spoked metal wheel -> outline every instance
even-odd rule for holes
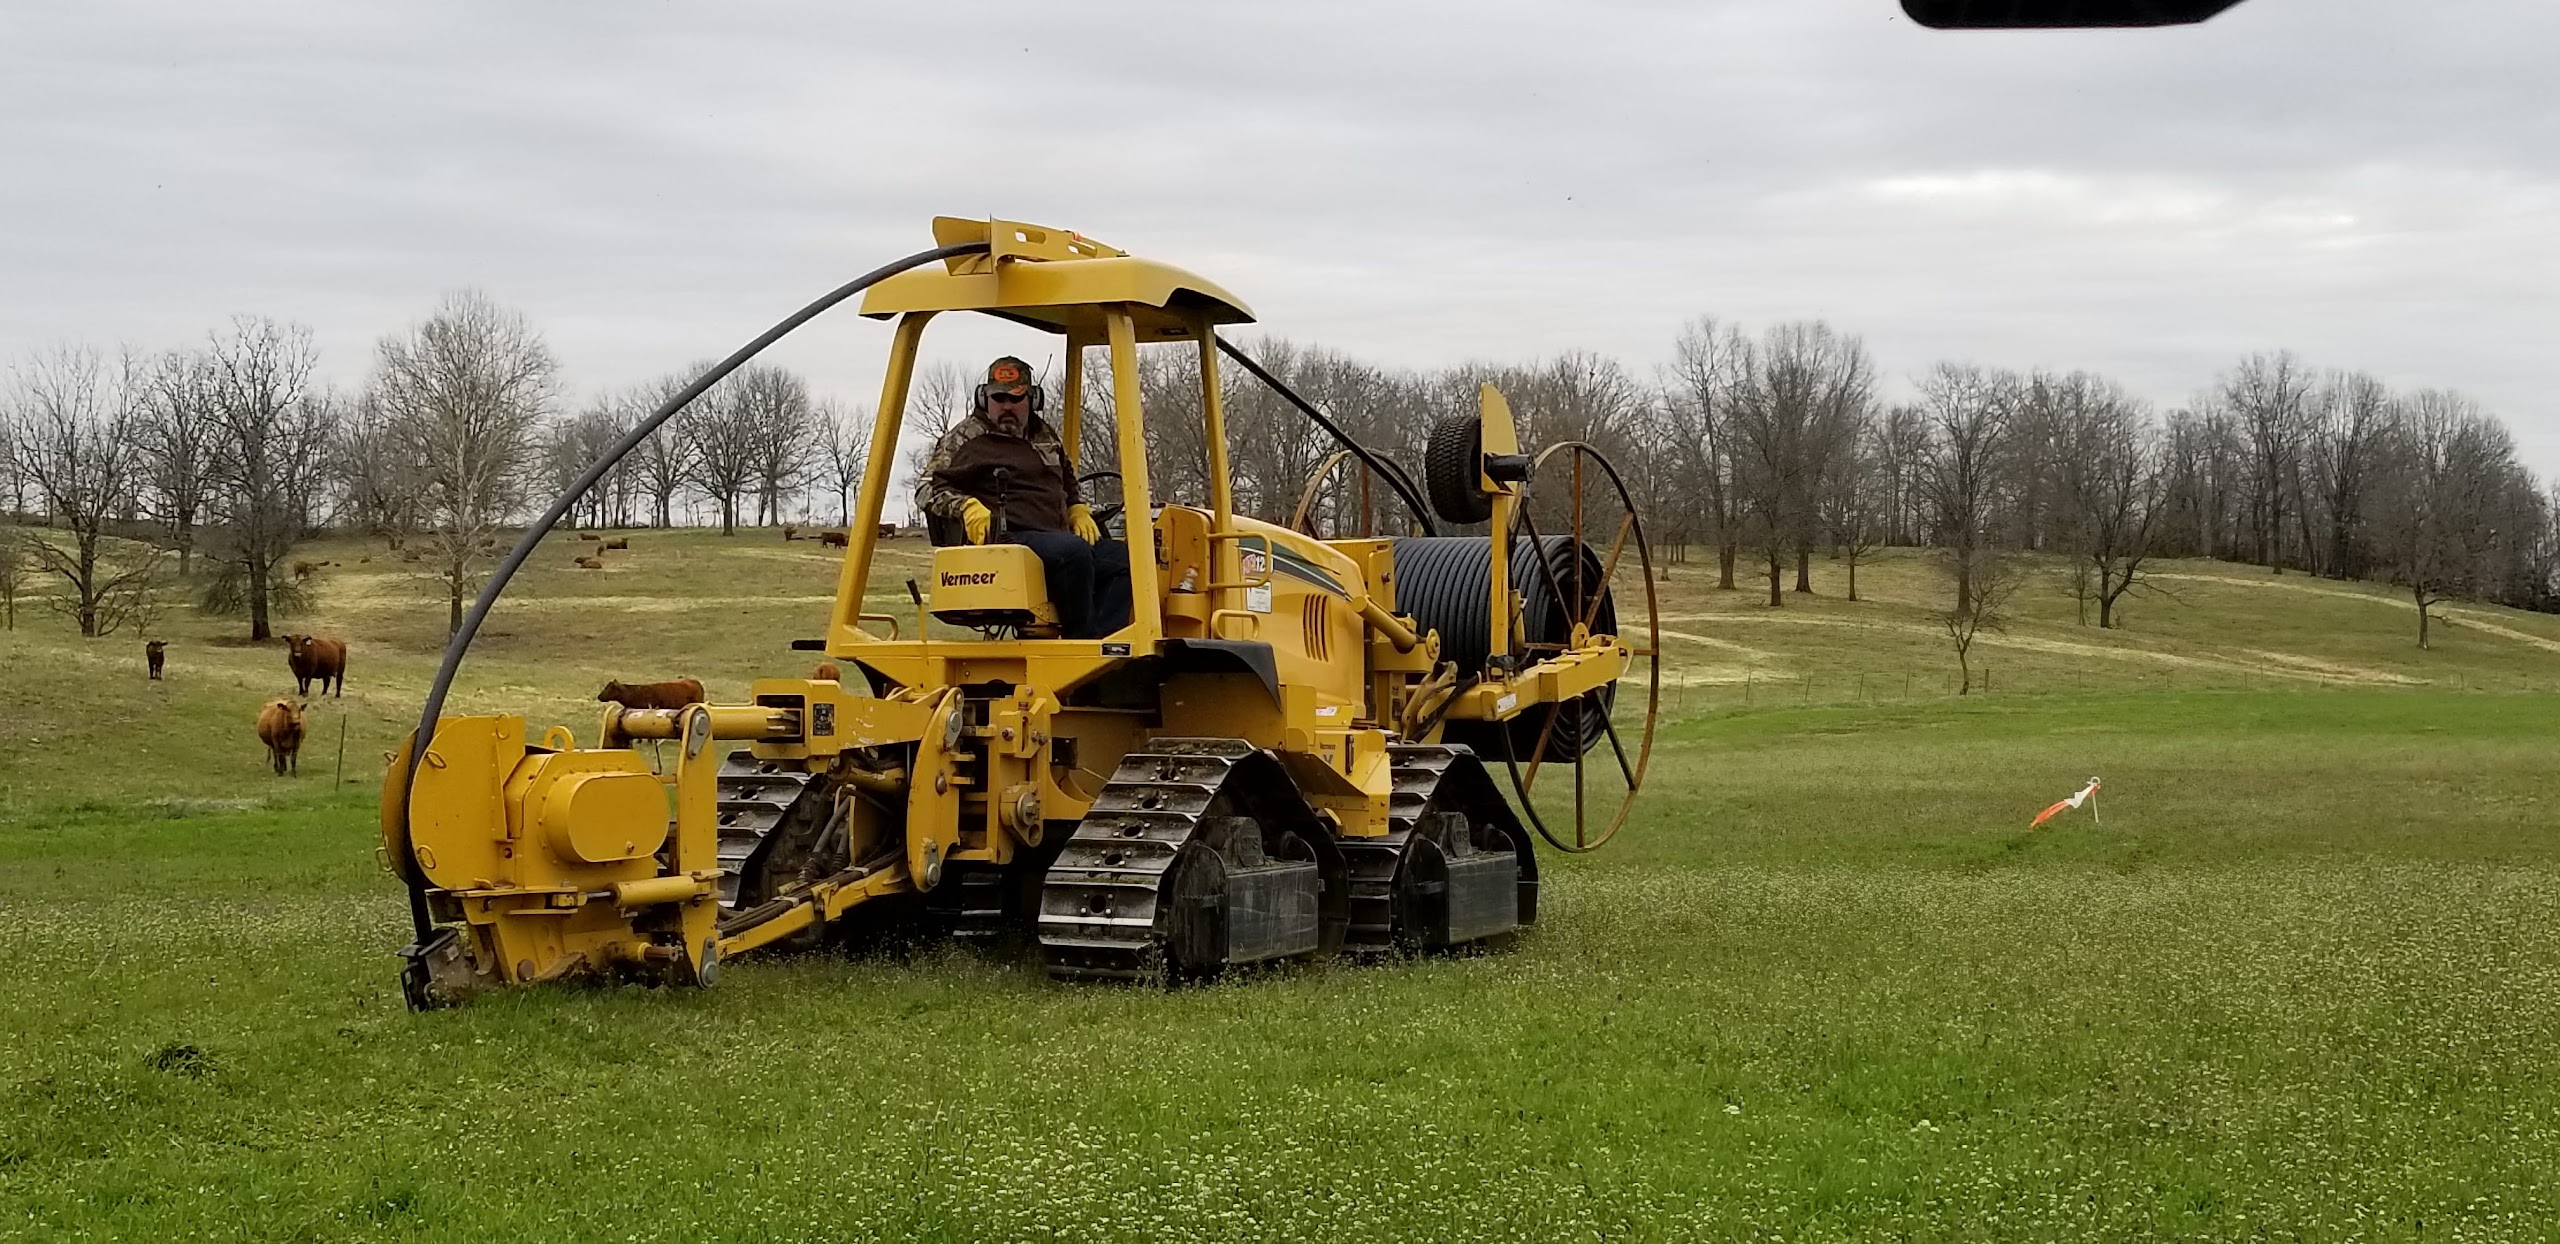
[[[1639,515],[1620,474],[1594,446],[1573,440],[1550,446],[1535,457],[1512,526],[1513,579],[1525,604],[1513,621],[1512,653],[1521,665],[1605,644],[1624,649],[1631,661],[1619,681],[1566,701],[1533,708],[1494,736],[1523,817],[1553,848],[1572,853],[1591,852],[1622,829],[1646,774],[1658,718],[1660,621],[1655,573]],[[1626,590],[1642,585],[1642,619],[1620,611]],[[1557,768],[1571,768],[1569,780],[1557,781]]]

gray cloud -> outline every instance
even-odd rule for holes
[[[2316,362],[2473,391],[2511,420],[2537,465],[2560,469],[2560,420],[2537,371],[2560,283],[2560,106],[2541,85],[2560,10],[2481,1],[2257,0],[2189,31],[1959,35],[1915,29],[1889,0],[1733,0],[1679,4],[1124,6],[82,4],[21,10],[0,62],[0,352],[64,338],[174,345],[243,310],[315,325],[333,376],[359,378],[375,339],[421,315],[441,289],[476,284],[538,318],[583,388],[623,385],[723,350],[846,275],[924,244],[931,214],[999,214],[1072,227],[1209,274],[1250,299],[1270,329],[1399,365],[1595,348],[1647,366],[1688,316],[1823,317],[1866,336],[1893,372],[1946,357],[2099,369],[2174,404],[2244,351],[2290,346]],[[842,317],[786,348],[823,388],[868,401],[884,331]],[[936,339],[952,357],[1035,343],[983,326]]]

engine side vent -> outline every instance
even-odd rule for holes
[[[1312,659],[1320,661],[1329,660],[1330,629],[1329,598],[1320,594],[1311,594],[1305,598],[1302,613],[1304,649]]]

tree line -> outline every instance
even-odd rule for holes
[[[1417,464],[1436,421],[1474,413],[1480,381],[1500,385],[1520,417],[1524,445],[1586,440],[1617,463],[1655,544],[1713,553],[1720,588],[1755,582],[1773,607],[1810,588],[1814,555],[1845,558],[1851,600],[1859,561],[1886,546],[1933,549],[1949,580],[1944,620],[1961,658],[1977,628],[1997,629],[2029,553],[2065,558],[2087,622],[2114,628],[2127,597],[2159,590],[2148,571],[2162,557],[2210,557],[2335,578],[2380,579],[2399,585],[2417,606],[2422,647],[2437,603],[2461,597],[2550,611],[2560,567],[2560,503],[2519,460],[2508,428],[2475,401],[2451,390],[2397,390],[2365,372],[2316,369],[2288,351],[2248,355],[2221,372],[2186,404],[2164,412],[2103,375],[1940,363],[1909,379],[1910,397],[1890,399],[1864,341],[1820,321],[1782,323],[1757,332],[1702,316],[1676,334],[1667,364],[1646,376],[1607,356],[1573,351],[1530,365],[1472,364],[1430,371],[1382,369],[1321,347],[1268,338],[1249,347],[1267,368],[1398,462]],[[1252,378],[1220,371],[1238,506],[1274,521],[1294,513],[1301,483],[1333,447],[1327,437]],[[1150,464],[1160,495],[1205,496],[1207,464],[1197,421],[1149,420]],[[1196,408],[1202,377],[1188,351],[1141,359],[1141,400]],[[1085,458],[1102,461],[1112,437],[1107,362],[1096,353],[1086,394]],[[1336,487],[1311,512],[1339,531],[1353,492]],[[1395,502],[1374,488],[1371,504],[1393,521]]]
[[[0,620],[14,628],[18,601],[38,584],[85,637],[143,629],[172,598],[247,621],[252,640],[271,638],[275,616],[303,606],[307,582],[291,568],[294,548],[331,529],[380,537],[436,584],[453,628],[517,525],[700,369],[568,405],[556,356],[526,317],[472,290],[448,296],[424,320],[380,340],[362,385],[344,390],[314,382],[318,356],[308,327],[242,316],[195,345],[154,354],[63,345],[36,352],[11,368],[0,404]],[[587,525],[671,525],[697,499],[731,532],[742,522],[779,522],[786,502],[822,480],[845,507],[868,450],[869,419],[811,396],[805,380],[784,368],[747,366],[707,393],[582,500],[572,519]]]
[[[2102,375],[1940,363],[1909,379],[1909,398],[1891,399],[1863,339],[1813,320],[1759,330],[1704,316],[1682,327],[1650,375],[1596,352],[1428,370],[1385,368],[1322,346],[1263,336],[1245,348],[1362,442],[1415,469],[1438,422],[1473,414],[1484,381],[1511,398],[1525,446],[1587,441],[1613,460],[1656,545],[1714,556],[1719,587],[1764,591],[1771,607],[1810,589],[1813,556],[1845,558],[1852,600],[1860,561],[1889,546],[1932,548],[1949,582],[1943,619],[1961,662],[1977,632],[1999,627],[2029,552],[2066,558],[2087,620],[2111,628],[2160,557],[2215,557],[2301,573],[2396,582],[2417,605],[2422,646],[2435,604],[2459,597],[2551,609],[2560,507],[2519,460],[2504,424],[2458,392],[2396,390],[2366,373],[2316,369],[2287,352],[2241,358],[2182,406],[2163,412]],[[85,636],[148,626],[175,589],[267,639],[273,616],[304,603],[291,551],[329,528],[380,536],[437,584],[452,626],[500,552],[506,533],[702,369],[570,401],[551,348],[524,315],[465,290],[377,344],[367,377],[350,390],[320,384],[308,328],[243,316],[193,346],[152,354],[57,346],[19,361],[0,396],[0,559],[0,618],[37,582]],[[750,364],[702,397],[579,500],[571,519],[582,526],[760,525],[849,513],[873,436],[868,408],[820,397],[787,368]],[[1289,403],[1240,369],[1219,368],[1236,505],[1246,514],[1335,532],[1404,530],[1394,497],[1354,465],[1307,486],[1337,446]],[[1164,500],[1205,499],[1209,467],[1195,350],[1144,351],[1137,379],[1154,490]],[[970,407],[976,373],[948,363],[920,368],[908,402],[904,475]],[[1098,349],[1087,359],[1079,459],[1091,470],[1117,461],[1110,363]]]

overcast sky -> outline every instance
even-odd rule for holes
[[[998,215],[1062,226],[1205,274],[1246,298],[1268,329],[1399,367],[1603,350],[1649,374],[1684,319],[1709,311],[1749,326],[1816,316],[1863,336],[1896,383],[1938,358],[2099,370],[2174,406],[2245,352],[2288,346],[2312,362],[2471,391],[2509,420],[2538,470],[2560,476],[2560,409],[2543,374],[2560,336],[2560,5],[2518,0],[2253,0],[2196,29],[1953,34],[1914,27],[1891,0],[1695,0],[1689,3],[1239,4],[140,3],[0,1],[0,357],[64,339],[161,349],[246,311],[310,324],[331,378],[359,381],[377,339],[422,317],[444,290],[476,285],[535,319],[580,396],[721,354],[850,274],[927,245],[931,215]],[[782,349],[824,392],[873,401],[886,328],[839,311]],[[928,334],[933,353],[978,363],[998,346],[1041,360],[1051,339],[995,326]]]

